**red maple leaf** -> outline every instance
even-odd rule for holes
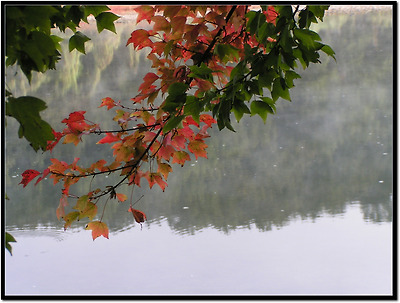
[[[107,133],[105,137],[97,142],[96,144],[101,144],[110,143],[118,141],[120,141],[120,138],[116,135],[111,134],[113,133]]]
[[[30,182],[37,176],[41,173],[37,171],[32,169],[29,169],[25,171],[22,174],[23,179],[22,180],[19,184],[23,184],[23,188],[24,187]]]
[[[147,73],[143,79],[144,82],[140,85],[139,90],[140,91],[142,91],[142,93],[146,93],[150,90],[155,88],[155,86],[150,85],[155,81],[160,78],[155,74],[150,72],[151,73]]]
[[[55,138],[53,141],[47,141],[47,145],[46,150],[48,150],[52,151],[52,150],[58,143],[63,135],[62,133],[54,131],[54,129],[52,129],[52,132]]]
[[[152,42],[149,38],[149,32],[143,29],[139,29],[137,30],[136,30],[131,33],[131,37],[128,40],[126,46],[127,46],[132,43],[133,43],[135,50],[136,48],[139,50],[147,46],[149,46],[153,43]]]
[[[77,111],[75,112],[71,113],[70,112],[68,120],[67,117],[60,122],[68,124],[74,122],[78,122],[84,120],[84,114],[87,112],[85,111]]]
[[[272,23],[275,25],[276,25],[276,19],[279,14],[276,12],[273,6],[268,6],[267,12],[264,12],[264,13],[266,17],[267,22]]]
[[[210,127],[212,127],[212,124],[216,123],[216,121],[211,115],[207,114],[201,114],[200,117],[200,121],[205,123]]]
[[[37,179],[36,183],[35,184],[35,185],[41,181],[43,179],[50,173],[50,169],[48,168],[46,168],[43,172],[41,177]]]
[[[111,98],[109,97],[105,97],[107,98],[103,98],[102,101],[101,105],[99,107],[107,106],[107,110],[108,110],[116,106],[116,105],[115,101]]]

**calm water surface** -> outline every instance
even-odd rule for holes
[[[84,221],[65,231],[55,215],[61,188],[46,179],[35,187],[31,184],[24,189],[19,184],[22,171],[31,168],[43,171],[53,157],[70,162],[78,156],[83,166],[99,159],[111,160],[110,150],[94,144],[100,137],[90,138],[76,148],[66,145],[56,148],[52,154],[35,154],[26,142],[17,138],[18,124],[7,118],[5,180],[8,199],[6,206],[6,229],[14,235],[18,242],[13,244],[13,256],[5,255],[6,295],[35,294],[133,294],[371,294],[390,295],[392,291],[393,150],[393,55],[391,11],[380,11],[359,15],[330,15],[317,30],[325,43],[331,45],[337,54],[337,63],[323,56],[321,64],[299,72],[302,77],[291,92],[292,102],[278,101],[278,114],[268,117],[266,125],[257,117],[243,118],[240,124],[234,125],[237,132],[210,130],[212,136],[208,141],[208,158],[188,163],[185,167],[173,166],[174,172],[169,176],[167,191],[135,189],[135,196],[145,195],[136,206],[147,214],[148,220],[141,229],[127,212],[128,204],[108,204],[104,218],[110,228],[110,239],[99,238],[93,241]],[[92,39],[85,56],[66,52],[57,70],[35,77],[30,87],[22,76],[11,69],[7,71],[7,83],[15,95],[33,95],[47,101],[49,108],[42,115],[59,131],[64,127],[59,122],[74,110],[88,110],[87,119],[101,122],[104,129],[114,127],[110,120],[114,114],[103,109],[93,112],[103,98],[109,96],[128,105],[149,68],[145,53],[136,53],[124,45],[134,27],[130,24],[118,24],[119,37],[108,32],[98,35],[90,27],[85,30]],[[116,179],[112,176],[98,180],[99,186],[113,184]],[[86,191],[87,183],[73,188],[78,194]],[[130,189],[126,188],[121,191],[130,196]]]

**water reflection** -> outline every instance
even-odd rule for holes
[[[243,119],[240,124],[234,125],[237,133],[212,129],[207,160],[202,158],[183,167],[173,166],[174,171],[170,176],[166,193],[159,190],[135,189],[135,196],[145,195],[138,207],[148,215],[148,228],[166,223],[177,233],[192,234],[210,227],[228,233],[237,229],[256,228],[262,232],[285,226],[296,218],[314,220],[326,214],[342,215],[351,201],[359,201],[365,222],[392,222],[393,162],[393,51],[391,13],[386,11],[358,16],[329,16],[319,29],[322,39],[337,51],[338,64],[323,56],[323,64],[299,71],[302,76],[291,93],[293,102],[279,101],[277,116],[269,116],[266,126],[256,117]],[[13,69],[7,70],[7,83],[16,96],[30,94],[46,100],[50,105],[43,116],[58,130],[62,128],[59,122],[71,112],[77,110],[87,110],[89,121],[103,121],[104,128],[113,128],[110,117],[114,114],[101,109],[94,113],[92,109],[99,105],[101,98],[108,96],[129,104],[150,65],[145,59],[145,54],[124,46],[133,28],[133,24],[118,24],[117,29],[120,35],[104,32],[99,35],[90,26],[85,30],[92,39],[85,56],[75,52],[64,51],[63,59],[57,70],[33,77],[32,86],[19,74],[15,78]],[[7,118],[6,141],[6,191],[10,199],[6,205],[8,229],[40,229],[41,225],[62,230],[62,224],[56,220],[55,213],[60,195],[60,186],[51,186],[51,180],[43,181],[37,186],[30,185],[24,189],[17,185],[21,179],[21,172],[29,168],[42,169],[49,164],[52,157],[61,158],[70,163],[78,152],[82,163],[90,164],[96,159],[111,159],[109,150],[92,144],[100,138],[95,136],[76,148],[67,145],[54,150],[53,154],[35,154],[25,142],[17,138],[17,123]],[[119,205],[107,205],[104,220],[114,232],[132,227],[132,218],[127,211],[128,205]],[[78,195],[87,191],[86,183],[74,187]],[[107,185],[113,182],[111,177],[98,180],[100,184]],[[127,196],[131,194],[129,189],[124,189]]]
[[[326,216],[313,220],[293,219],[290,225],[284,228],[273,228],[272,232],[260,232],[253,223],[246,229],[239,229],[227,236],[210,227],[203,229],[194,236],[175,234],[169,229],[167,220],[163,219],[157,224],[149,224],[140,231],[131,225],[124,227],[123,231],[113,233],[109,240],[100,238],[95,241],[88,241],[87,234],[75,228],[59,233],[53,230],[42,229],[34,235],[30,232],[14,232],[19,240],[13,257],[6,255],[6,294],[45,294],[68,295],[91,294],[99,295],[108,294],[125,295],[192,294],[291,294],[353,294],[386,295],[391,293],[391,224],[365,224],[360,213],[360,204],[348,204],[342,216]]]

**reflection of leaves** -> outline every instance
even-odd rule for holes
[[[24,137],[28,140],[35,151],[37,151],[40,147],[44,152],[47,147],[47,141],[50,141],[54,139],[51,126],[48,123],[41,119],[39,112],[47,108],[44,101],[35,97],[27,96],[17,98],[9,97],[6,103],[6,115],[14,117],[20,124],[20,127],[18,133],[20,138]]]

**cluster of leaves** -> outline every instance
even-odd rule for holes
[[[61,58],[61,43],[64,39],[50,31],[57,27],[62,33],[69,29],[74,33],[69,39],[69,51],[77,50],[85,55],[85,43],[91,39],[78,30],[80,23],[84,22],[88,23],[88,18],[91,14],[95,19],[99,33],[105,29],[116,32],[114,23],[119,17],[109,11],[108,6],[79,6],[75,5],[59,6],[47,6],[43,5],[29,6],[5,5],[6,51],[6,66],[17,64],[30,82],[32,78],[32,71],[43,73],[50,69],[56,69],[56,64]],[[15,98],[10,91],[6,91],[6,115],[14,118],[19,122],[20,126],[18,134],[20,138],[24,137],[28,140],[35,151],[46,150],[47,141],[54,139],[50,125],[40,117],[40,112],[47,108],[44,101],[31,96],[26,96]]]
[[[127,43],[137,50],[145,48],[149,50],[148,58],[152,63],[153,71],[146,74],[136,96],[131,99],[133,106],[129,108],[108,97],[103,99],[100,106],[116,112],[114,120],[118,125],[118,130],[104,131],[99,125],[86,120],[83,112],[75,112],[62,121],[67,127],[60,133],[53,131],[55,139],[47,142],[47,149],[52,150],[63,137],[63,143],[79,144],[84,135],[97,134],[105,135],[97,144],[111,144],[115,161],[109,163],[101,159],[87,167],[79,166],[77,157],[71,164],[52,158],[52,164],[42,173],[32,170],[26,172],[21,182],[24,186],[39,175],[37,182],[49,174],[55,183],[63,182],[63,190],[57,213],[58,218],[64,220],[66,229],[73,222],[87,217],[90,221],[86,228],[92,230],[93,240],[101,235],[108,238],[108,227],[102,220],[105,206],[109,200],[114,198],[121,202],[127,200],[127,196],[116,191],[120,185],[142,186],[141,179],[145,178],[150,188],[156,184],[164,191],[167,185],[167,179],[174,163],[183,166],[192,156],[207,158],[205,138],[209,137],[207,129],[216,123],[220,130],[227,128],[234,131],[230,121],[232,112],[238,122],[246,114],[260,116],[265,122],[268,114],[274,114],[276,110],[275,103],[280,98],[290,100],[289,89],[294,86],[293,80],[301,76],[294,71],[299,62],[304,69],[311,63],[319,62],[319,50],[334,58],[334,52],[329,46],[322,44],[319,35],[309,29],[311,24],[323,19],[327,6],[307,6],[301,9],[297,6],[262,6],[258,11],[246,6],[142,6],[137,8],[137,22],[147,22],[154,26],[149,30],[140,28],[133,31]],[[89,189],[87,194],[77,196],[70,194],[70,187],[81,179],[119,171],[122,180],[105,188]],[[132,208],[132,200],[129,209],[138,224],[146,219],[145,214]],[[100,198],[107,196],[101,217],[94,221]],[[78,198],[72,212],[66,213],[67,199],[73,197]]]

